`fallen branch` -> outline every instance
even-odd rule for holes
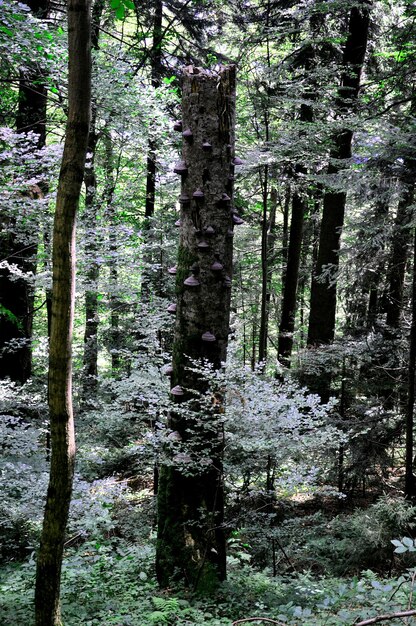
[[[416,615],[416,610],[407,610],[399,612],[390,614],[380,615],[360,622],[356,622],[353,626],[365,626],[379,622],[388,620]]]
[[[235,622],[232,623],[232,626],[237,626],[237,624],[243,624],[249,622],[267,622],[270,624],[276,624],[279,626],[287,626],[282,622],[278,622],[277,623],[275,619],[270,619],[270,617],[246,617],[243,619],[239,619]]]

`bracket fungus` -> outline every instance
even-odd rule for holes
[[[218,261],[220,260],[215,260],[213,264],[212,264],[210,269],[215,272],[218,272],[223,270],[223,265]]]
[[[199,281],[196,277],[195,275],[192,275],[185,279],[183,284],[186,286],[191,287],[196,287],[200,286],[200,282]]]
[[[193,133],[191,129],[187,128],[182,134],[183,138],[187,141],[192,141],[193,137]]]
[[[170,393],[174,396],[182,396],[184,395],[184,391],[180,385],[177,385],[170,390]]]
[[[181,193],[180,197],[179,198],[179,203],[183,205],[188,205],[190,202],[190,196],[186,193]]]
[[[244,224],[244,220],[236,214],[233,214],[232,219],[234,224],[236,225],[240,225]]]
[[[188,168],[184,160],[181,161],[177,162],[174,167],[174,173],[176,173],[182,176],[183,176],[188,173]]]
[[[209,237],[215,235],[216,233],[215,229],[210,225],[204,229],[204,234]]]
[[[204,333],[203,334],[201,338],[203,342],[211,343],[216,341],[216,336],[209,331],[208,331]]]
[[[193,198],[198,201],[200,201],[204,199],[204,192],[198,188],[197,190],[193,192]]]

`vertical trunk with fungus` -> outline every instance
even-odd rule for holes
[[[222,437],[218,414],[218,398],[213,399],[212,409],[204,407],[190,389],[196,390],[203,394],[207,391],[207,382],[188,368],[190,358],[201,362],[205,358],[217,370],[225,360],[228,340],[231,290],[233,226],[238,220],[232,205],[234,162],[235,66],[221,67],[216,71],[207,71],[189,66],[184,70],[182,107],[183,157],[188,171],[182,177],[181,226],[176,278],[177,308],[173,356],[172,389],[179,386],[184,392],[184,396],[172,396],[186,408],[185,413],[172,411],[169,426],[189,452],[186,462],[161,466],[158,495],[158,532],[156,566],[160,585],[167,586],[174,580],[181,580],[199,592],[210,592],[226,576],[223,516]],[[182,403],[191,400],[186,406]]]

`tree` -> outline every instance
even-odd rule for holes
[[[69,56],[68,85],[68,115],[64,150],[59,178],[53,234],[53,259],[52,317],[49,364],[49,402],[51,442],[50,476],[40,546],[37,559],[35,613],[37,626],[57,626],[61,625],[59,599],[61,570],[65,532],[72,488],[75,452],[75,444],[72,402],[72,336],[75,294],[75,222],[83,176],[89,129],[91,80],[90,35],[90,0],[68,0],[68,52]]]
[[[34,301],[34,290],[29,278],[36,273],[38,238],[38,231],[36,209],[24,229],[24,239],[21,231],[22,225],[17,223],[14,216],[4,217],[4,232],[0,240],[0,258],[16,266],[17,272],[6,266],[0,269],[0,352],[0,378],[10,377],[12,381],[25,382],[31,377],[32,361],[32,348],[31,344]],[[47,94],[45,70],[40,62],[32,62],[29,66],[20,69],[18,100],[18,108],[16,118],[16,132],[32,137],[28,151],[39,150],[45,146],[46,138],[46,116]],[[28,0],[28,4],[34,15],[40,20],[45,20],[48,14],[49,6],[48,0]],[[23,193],[34,200],[42,198],[45,191],[45,185],[32,183]]]
[[[295,327],[295,322],[299,271],[300,267],[304,222],[308,203],[307,190],[302,188],[301,182],[307,173],[307,169],[303,163],[296,163],[294,170],[294,179],[295,189],[292,199],[292,206],[286,269],[279,330],[278,353],[279,360],[289,367],[293,344],[293,335]],[[316,98],[316,84],[303,94],[304,102],[300,105],[299,118],[301,125],[300,134],[305,135],[307,127],[313,120],[313,108],[310,101]],[[313,44],[308,42],[298,53],[295,65],[303,67],[306,75],[310,74],[316,61],[316,52]],[[318,36],[321,19],[314,18],[311,22],[311,28],[313,36]]]
[[[334,340],[337,296],[336,288],[339,259],[340,239],[343,226],[347,194],[345,190],[335,188],[327,189],[324,195],[317,263],[314,277],[312,281],[308,335],[308,346],[316,346],[330,343]],[[345,116],[354,111],[358,99],[361,73],[366,52],[369,24],[369,5],[367,0],[362,0],[350,11],[347,39],[343,50],[341,82],[335,104],[336,113],[340,118],[340,129],[333,138],[333,146],[330,153],[330,163],[328,169],[328,175],[335,177],[345,166],[347,160],[351,158],[351,150],[353,131],[345,122]],[[329,392],[327,383],[322,385],[322,393],[326,397]],[[329,276],[323,276],[323,271],[329,272]]]
[[[158,491],[158,532],[156,565],[159,582],[166,587],[175,576],[199,591],[208,591],[225,578],[225,540],[223,524],[222,442],[218,413],[221,409],[221,397],[214,396],[211,404],[203,401],[207,391],[207,382],[195,370],[191,362],[207,359],[214,369],[220,369],[226,357],[229,328],[233,226],[242,222],[231,206],[235,162],[234,150],[235,66],[222,67],[217,71],[206,71],[190,66],[184,70],[182,103],[183,159],[174,170],[182,176],[181,213],[181,227],[176,276],[177,305],[171,393],[178,405],[169,418],[169,429],[185,448],[186,456],[177,456],[172,462],[161,467]]]
[[[86,317],[84,339],[84,355],[83,359],[84,367],[83,396],[86,400],[90,394],[94,395],[97,389],[98,363],[98,293],[99,265],[96,258],[98,253],[97,227],[97,178],[95,168],[95,160],[98,138],[96,126],[97,114],[97,106],[96,99],[92,96],[91,107],[91,115],[87,151],[87,159],[84,174],[85,196],[85,210],[84,219],[86,231],[87,249],[85,253],[89,255],[87,271],[87,278],[88,284],[85,294],[85,313]],[[100,23],[104,5],[104,0],[95,0],[92,11],[91,36],[91,47],[97,53],[99,46]]]

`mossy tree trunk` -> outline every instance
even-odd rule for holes
[[[175,457],[183,460],[181,464],[167,464],[161,467],[158,495],[158,534],[156,563],[158,580],[165,587],[177,578],[201,592],[210,592],[225,576],[225,538],[223,524],[222,430],[219,415],[221,411],[221,397],[212,397],[212,406],[203,402],[189,390],[196,390],[203,394],[208,390],[206,380],[188,368],[191,359],[201,361],[206,358],[216,370],[225,361],[229,329],[233,226],[241,221],[232,208],[234,166],[235,67],[231,66],[210,72],[191,67],[184,69],[182,106],[184,139],[183,153],[186,169],[182,177],[181,228],[176,280],[177,306],[173,359],[172,394],[181,404],[180,411],[172,411],[169,425],[186,453]],[[183,391],[183,397],[174,394]]]
[[[49,401],[51,441],[52,448],[49,483],[40,546],[37,559],[35,602],[36,626],[61,626],[59,601],[61,572],[65,534],[72,488],[75,451],[75,442],[72,403],[72,338],[75,286],[75,232],[76,216],[82,184],[90,118],[91,61],[90,56],[90,0],[68,0],[68,35],[69,57],[68,94],[68,116],[64,149],[59,179],[54,222],[52,263],[53,267],[52,314],[49,366]]]

